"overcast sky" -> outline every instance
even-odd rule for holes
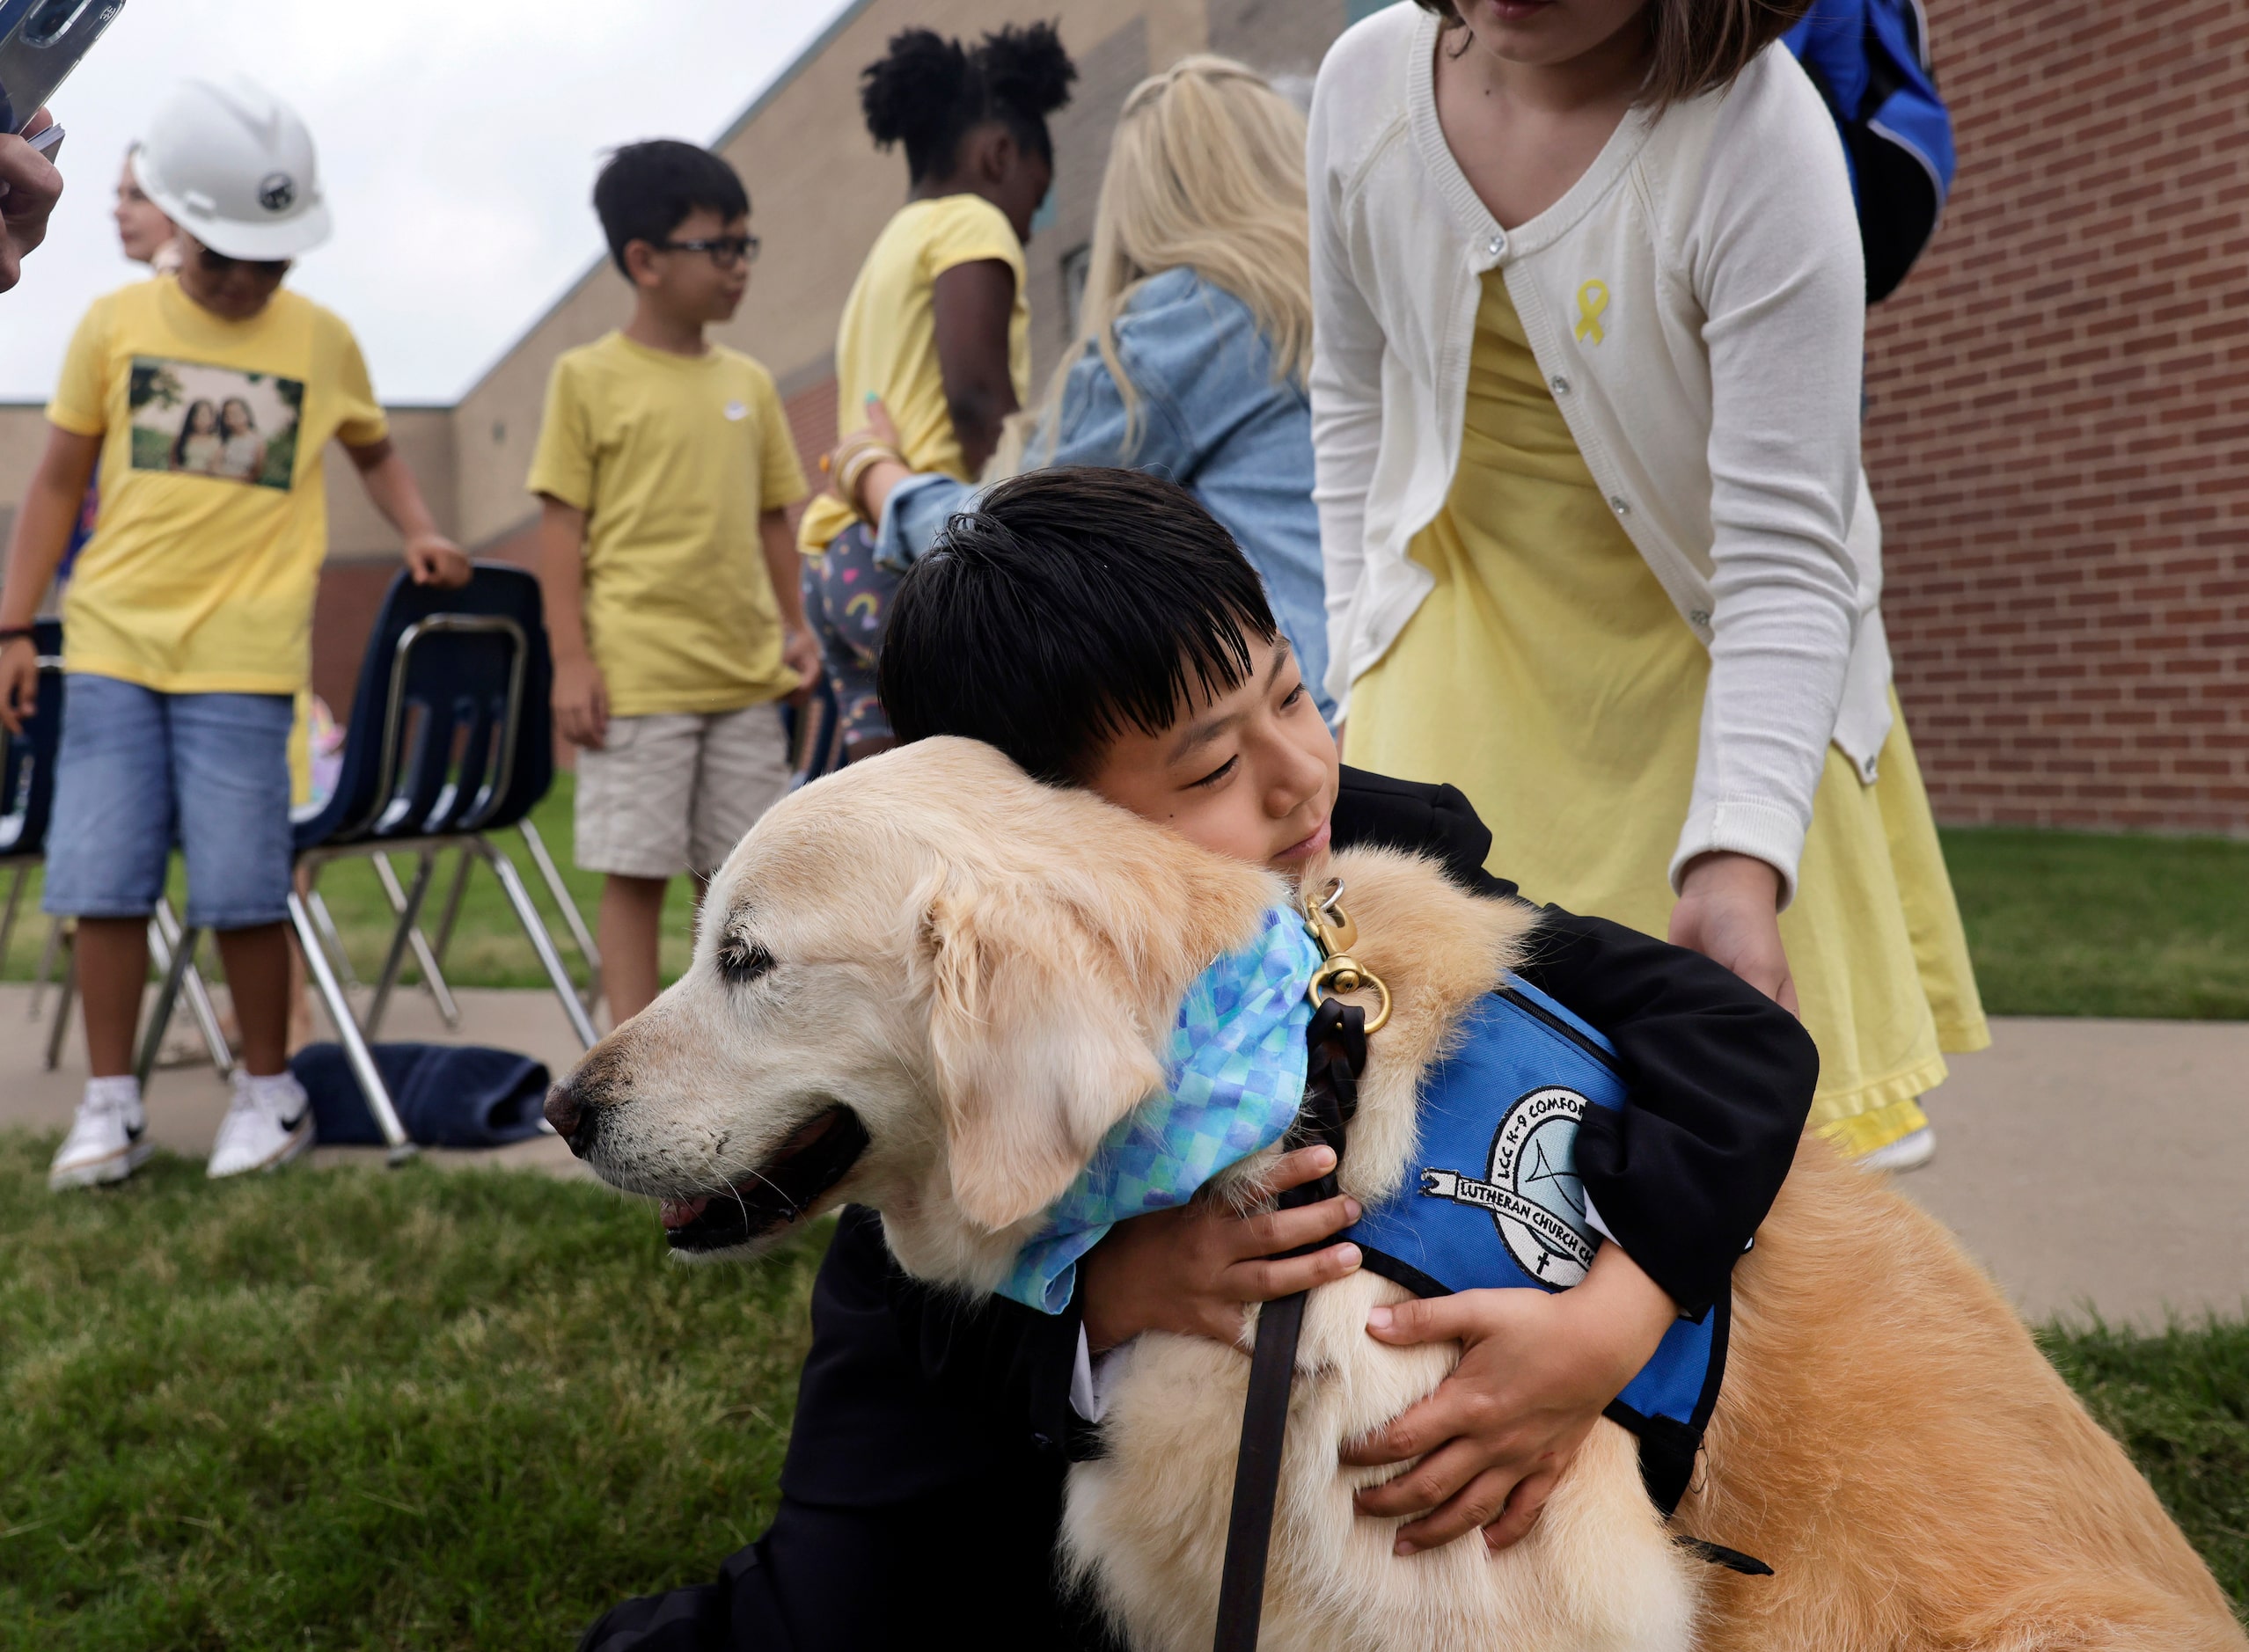
[[[70,332],[89,299],[143,274],[119,253],[109,213],[117,168],[145,113],[183,77],[246,73],[294,106],[311,127],[336,233],[296,267],[290,283],[339,311],[357,332],[385,400],[453,400],[602,249],[588,197],[599,152],[623,141],[663,135],[708,142],[842,10],[844,0],[395,0],[372,6],[323,0],[132,0],[54,99],[68,136],[60,158],[69,186],[45,245],[26,265],[21,285],[0,299],[0,400],[42,400],[49,392]]]

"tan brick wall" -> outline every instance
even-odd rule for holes
[[[2249,834],[2249,14],[2238,0],[2114,5],[2077,0],[1928,0],[1938,72],[1954,115],[1962,164],[1945,226],[1903,290],[1871,318],[1867,460],[1886,527],[1888,618],[1904,702],[1942,819]]]
[[[1154,52],[1160,34],[1178,53],[1200,48],[1200,0],[1052,0],[1032,9],[988,0],[867,0],[846,13],[824,49],[800,66],[718,145],[745,181],[763,249],[744,309],[714,336],[763,361],[790,395],[824,375],[843,303],[868,247],[907,194],[903,155],[876,151],[866,135],[857,99],[857,76],[899,28],[918,25],[971,37],[1000,23],[1042,16],[1058,19],[1065,42],[1081,59],[1126,28],[1148,42],[1135,56]],[[590,271],[465,396],[456,414],[463,530],[475,543],[514,531],[531,511],[523,486],[549,367],[560,352],[597,338],[626,317],[627,288],[606,264]],[[1040,236],[1029,251],[1034,307],[1059,285],[1041,276],[1057,241]]]

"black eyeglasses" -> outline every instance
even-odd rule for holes
[[[214,275],[223,275],[238,267],[246,267],[258,275],[267,279],[277,280],[284,276],[290,267],[290,260],[250,260],[235,259],[203,246],[199,254],[200,267],[206,273]]]
[[[737,264],[756,261],[761,244],[757,235],[743,235],[656,243],[657,250],[707,253],[721,267],[729,267]]]

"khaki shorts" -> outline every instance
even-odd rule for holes
[[[779,705],[770,702],[719,714],[655,714],[610,719],[604,749],[578,752],[574,857],[582,869],[638,877],[665,878],[687,871],[707,877],[718,868],[738,840],[787,790],[788,751]]]

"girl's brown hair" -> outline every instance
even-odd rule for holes
[[[1758,54],[1791,27],[1810,10],[1811,0],[1650,0],[1645,10],[1652,42],[1651,66],[1640,99],[1659,112],[1674,103],[1728,87]],[[1420,6],[1442,18],[1447,32],[1467,27],[1453,0],[1416,0]]]

